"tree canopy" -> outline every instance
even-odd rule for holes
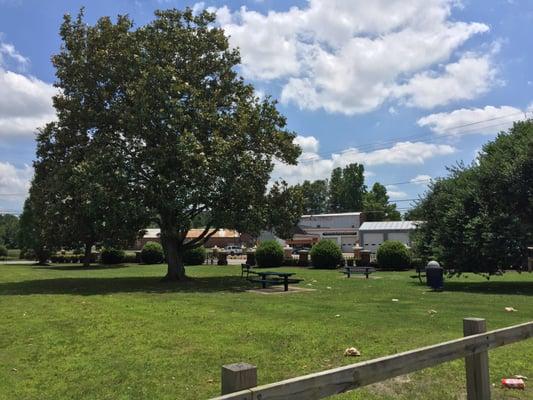
[[[138,228],[136,223],[149,216],[161,229],[161,237],[168,263],[167,280],[184,279],[183,253],[189,249],[200,246],[221,227],[242,231],[256,231],[260,225],[271,226],[292,220],[300,200],[285,201],[275,213],[268,211],[269,204],[281,197],[285,199],[296,192],[283,185],[274,185],[270,195],[266,189],[275,160],[295,165],[301,149],[293,143],[295,135],[285,128],[286,122],[270,98],[260,100],[255,94],[254,88],[237,75],[235,67],[241,62],[238,50],[230,48],[223,30],[214,25],[215,15],[205,11],[198,15],[186,10],[157,11],[152,22],[135,29],[128,16],[120,16],[114,24],[109,17],[102,18],[93,26],[86,24],[81,13],[76,20],[66,15],[61,28],[62,50],[53,59],[58,79],[56,84],[61,90],[54,100],[59,122],[47,126],[39,136],[35,187],[40,188],[38,180],[48,175],[62,196],[71,190],[69,197],[62,197],[46,208],[48,213],[65,212],[65,218],[81,214],[75,221],[81,221],[88,217],[107,237],[121,226],[110,222],[113,215],[127,225],[118,235],[126,237]],[[196,239],[186,239],[187,233],[199,216],[205,221],[204,230]],[[75,210],[66,211],[61,202],[70,203]],[[52,172],[39,174],[39,168]]]
[[[391,203],[385,187],[378,182],[374,183],[371,190],[367,190],[364,180],[364,165],[354,163],[342,168],[338,167],[333,170],[329,181],[325,180],[305,181],[297,186],[301,191],[303,199],[303,206],[305,214],[317,214],[331,212],[364,212],[367,221],[400,220],[401,216],[394,203]]]
[[[9,214],[0,214],[0,244],[4,245],[8,248],[19,248],[18,240],[19,224],[19,219],[17,216]]]
[[[416,212],[425,222],[419,229],[415,239],[415,249],[420,256],[427,258],[433,257],[443,263],[446,268],[458,272],[471,271],[491,274],[510,267],[520,267],[525,264],[527,248],[533,243],[533,120],[516,123],[507,133],[500,133],[497,138],[484,146],[475,163],[469,166],[462,164],[449,168],[449,176],[432,182],[427,193],[417,206]]]
[[[401,220],[401,214],[396,208],[396,204],[390,203],[386,187],[378,182],[375,182],[370,191],[364,193],[363,200],[363,208],[362,208],[366,215],[366,221],[397,221]]]

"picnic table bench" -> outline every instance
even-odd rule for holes
[[[257,274],[257,272],[253,270],[253,268],[251,265],[244,263],[242,264],[241,265],[241,277],[244,277],[246,274],[246,278],[248,278],[250,274]]]
[[[350,278],[352,274],[363,274],[367,277],[365,278],[368,279],[370,274],[376,271],[376,269],[372,267],[366,266],[346,266],[343,271],[340,271],[348,277],[346,278]]]
[[[284,285],[284,291],[288,291],[288,285],[301,282],[304,279],[292,278],[290,277],[294,275],[294,273],[283,272],[265,271],[254,271],[252,272],[260,277],[258,278],[249,278],[248,280],[251,282],[261,283],[262,288],[265,289],[267,285],[273,286],[276,285]]]
[[[411,278],[418,278],[420,282],[420,283],[424,283],[422,279],[426,277],[426,266],[418,266],[417,265],[416,270],[417,275],[412,275]]]

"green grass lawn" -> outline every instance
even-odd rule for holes
[[[472,274],[447,280],[445,292],[431,293],[407,272],[395,273],[377,272],[374,279],[345,278],[338,272],[283,267],[306,280],[299,285],[316,291],[274,295],[245,292],[251,285],[240,278],[240,267],[190,267],[187,272],[193,279],[183,285],[158,282],[164,271],[164,266],[136,266],[84,269],[80,265],[41,267],[29,265],[0,265],[0,399],[204,399],[219,394],[221,364],[243,361],[257,365],[260,385],[266,383],[462,337],[462,318],[472,316],[486,318],[490,330],[533,320],[533,274],[508,273],[488,281]],[[463,360],[456,361],[342,395],[338,399],[463,399],[465,391]],[[533,399],[533,380],[525,391],[505,391],[499,388],[499,379],[517,373],[533,378],[533,339],[490,351],[490,379],[497,385],[492,396],[497,399]],[[361,350],[362,358],[345,358],[342,352],[353,345]],[[518,312],[505,313],[505,306],[513,306]],[[427,314],[430,309],[436,310],[438,314]]]

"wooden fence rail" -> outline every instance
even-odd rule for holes
[[[320,399],[371,384],[464,357],[465,359],[468,400],[490,400],[490,387],[488,363],[488,350],[533,337],[533,321],[527,323],[492,331],[486,332],[485,319],[467,318],[463,320],[464,338],[454,340],[397,354],[345,366],[261,386],[257,386],[257,375],[254,366],[247,364],[235,364],[222,367],[222,396],[212,400],[259,400],[304,399],[309,400]]]

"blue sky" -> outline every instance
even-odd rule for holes
[[[84,5],[89,23],[104,15],[129,14],[139,26],[151,20],[154,9],[191,6],[197,10],[207,8],[216,13],[218,22],[230,36],[230,45],[240,47],[242,56],[241,74],[256,87],[259,96],[269,95],[279,100],[279,110],[287,116],[289,128],[296,132],[304,153],[297,167],[276,166],[272,178],[283,178],[292,183],[329,176],[332,168],[354,162],[363,162],[367,171],[367,183],[399,184],[388,186],[389,192],[402,208],[424,191],[428,180],[446,174],[445,166],[460,160],[471,163],[482,145],[515,120],[533,116],[533,2],[529,0],[383,0],[370,2],[361,0],[326,0],[292,1],[270,0],[232,1],[124,0],[83,2],[75,0],[0,0],[0,211],[19,212],[31,178],[35,128],[54,118],[50,98],[53,93],[54,72],[49,57],[59,49],[58,29],[64,13],[75,13]]]

